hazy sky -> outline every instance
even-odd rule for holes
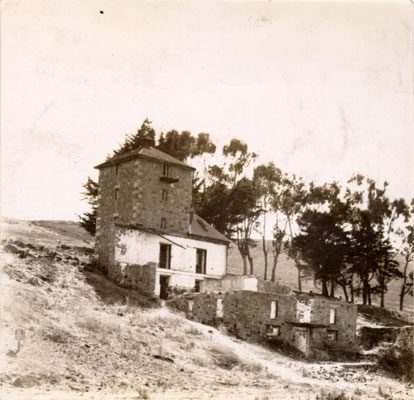
[[[1,5],[1,215],[29,219],[73,219],[88,207],[81,199],[81,185],[89,175],[97,177],[93,166],[101,162],[123,139],[125,133],[134,133],[147,116],[157,130],[188,130],[195,134],[208,131],[221,148],[232,136],[245,140],[264,162],[272,160],[283,170],[316,180],[346,179],[354,172],[364,173],[379,181],[388,180],[392,196],[414,197],[414,131],[412,5],[410,1],[328,1],[322,2],[292,1],[182,1],[4,0]]]

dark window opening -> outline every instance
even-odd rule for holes
[[[169,176],[169,166],[167,165],[163,165],[163,176],[169,177],[167,176]]]
[[[119,196],[119,189],[115,189],[115,196],[114,194],[115,200],[118,200]]]
[[[162,192],[162,200],[167,201],[168,199],[168,191],[165,189],[163,189]]]
[[[161,242],[160,247],[159,266],[161,268],[170,269],[171,265],[171,245],[163,244]]]
[[[166,218],[161,218],[161,223],[160,225],[161,229],[165,229],[166,228],[167,222]]]
[[[205,274],[206,274],[206,263],[207,251],[203,249],[197,249],[196,256],[196,273]]]
[[[166,300],[168,299],[168,292],[170,277],[161,275],[159,280],[160,286],[160,298]]]
[[[195,292],[198,293],[200,292],[200,287],[201,281],[199,280],[195,280]]]
[[[328,340],[333,341],[337,341],[338,339],[338,331],[334,330],[328,330],[327,333]]]

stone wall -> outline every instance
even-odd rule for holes
[[[184,312],[188,318],[201,322],[205,324],[214,326],[225,325],[228,331],[243,339],[252,339],[262,337],[268,337],[268,333],[272,332],[272,328],[279,328],[278,338],[292,342],[292,326],[286,322],[294,319],[295,313],[295,299],[287,296],[249,291],[240,291],[238,292],[227,292],[222,294],[216,293],[204,293],[188,295],[181,298],[172,300],[169,304]],[[274,315],[271,315],[272,301],[276,303],[276,310]]]
[[[161,218],[166,218],[166,225],[165,232],[180,234],[187,234],[190,220],[190,213],[192,189],[192,169],[169,165],[169,177],[179,180],[174,183],[167,183],[159,180],[163,175],[163,163],[139,158],[137,161],[137,175],[133,190],[134,199],[133,206],[133,215],[132,222],[142,224],[143,228],[161,229]],[[162,199],[162,193],[163,189],[167,191],[168,195],[168,200]]]
[[[156,282],[156,263],[149,263],[145,265],[132,265],[121,263],[115,263],[109,270],[109,277],[121,286],[132,289],[138,289],[143,293],[150,295],[154,295]]]
[[[251,291],[236,291],[234,292],[223,292],[191,294],[175,300],[169,304],[184,312],[188,318],[213,326],[225,326],[229,332],[245,340],[263,338],[277,340],[298,347],[297,337],[301,332],[309,336],[309,342],[304,350],[308,356],[328,359],[331,352],[334,357],[338,357],[344,352],[354,351],[356,344],[355,336],[356,328],[356,306],[338,301],[307,296],[302,294],[297,296]],[[330,324],[330,308],[337,309],[335,323]]]
[[[119,222],[128,223],[132,217],[132,188],[135,181],[135,160],[119,163],[117,174],[117,168],[114,164],[99,171],[99,184],[98,207],[96,242],[96,251],[98,258],[98,262],[103,270],[108,271],[109,267],[114,264],[115,245],[114,241],[115,229],[115,222]]]
[[[291,293],[291,289],[285,286],[280,285],[280,284],[260,279],[253,275],[229,275],[224,277],[219,281],[210,279],[206,279],[201,286],[201,293],[215,292],[238,291],[250,290],[251,291],[279,294],[287,295]]]
[[[354,304],[347,303],[332,299],[324,298],[320,296],[303,294],[296,294],[298,300],[297,307],[296,319],[300,322],[327,326],[324,328],[313,329],[311,339],[312,345],[322,348],[328,346],[352,350],[356,345],[356,330],[357,306]],[[334,321],[331,320],[332,312],[335,314]],[[335,336],[334,332],[337,332],[335,340],[331,338]],[[332,337],[328,334],[330,330]]]
[[[265,337],[271,332],[272,328],[279,328],[279,337],[291,342],[291,333],[292,327],[285,322],[294,320],[295,314],[295,299],[290,297],[274,294],[245,291],[239,291],[225,297],[224,302],[224,322],[229,331],[244,339],[248,339],[261,336]],[[274,315],[271,315],[272,301],[276,303],[276,311]]]

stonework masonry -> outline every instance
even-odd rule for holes
[[[115,251],[115,224],[138,225],[143,228],[160,230],[167,233],[171,232],[186,235],[189,223],[191,200],[191,189],[192,169],[176,165],[172,165],[143,158],[137,158],[131,160],[123,161],[118,164],[111,164],[100,169],[99,180],[98,213],[97,222],[96,249],[99,264],[107,271],[109,266],[115,265],[114,255]],[[168,176],[164,175],[164,165],[168,165]],[[161,225],[161,218],[165,219],[165,227]]]
[[[327,359],[337,357],[333,352],[339,349],[350,351],[355,348],[357,307],[352,304],[345,303],[331,299],[324,299],[304,294],[292,295],[286,295],[243,290],[233,292],[191,294],[171,300],[168,304],[185,313],[188,318],[213,326],[224,326],[231,333],[245,340],[269,339],[284,342],[299,349],[308,357]],[[331,313],[332,308],[336,313]]]
[[[148,295],[153,295],[155,290],[156,276],[156,263],[149,263],[145,265],[135,265],[131,264],[115,263],[115,265],[110,268],[108,272],[109,277],[123,287],[139,290],[142,293]]]

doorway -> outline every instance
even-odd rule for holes
[[[303,353],[304,353],[307,358],[309,355],[310,336],[308,328],[298,327],[296,327],[295,332],[295,347]]]
[[[160,299],[167,300],[168,298],[168,290],[170,278],[169,276],[160,275],[159,281],[160,287]]]

